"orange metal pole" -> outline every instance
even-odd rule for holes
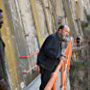
[[[67,58],[68,70],[69,72],[70,68],[70,61],[72,54],[72,42],[70,41],[67,48],[66,47],[66,51],[65,54]],[[62,78],[62,82],[61,80],[62,84],[62,90],[66,90],[66,76],[64,75],[66,75],[65,71],[66,73],[65,68],[65,64],[62,68],[61,72]]]
[[[56,86],[57,78],[56,79],[53,86],[52,90],[56,90]]]
[[[70,69],[70,62],[72,54],[72,41],[70,41],[68,45],[68,49],[69,49],[67,62],[68,64],[68,72]]]
[[[66,90],[66,75],[65,66],[66,66],[65,64],[62,68],[61,72],[62,80],[61,78],[62,82],[61,80],[62,86],[62,90]]]
[[[54,73],[46,86],[44,90],[53,90],[51,89],[56,90],[54,86],[53,88],[53,86],[55,83],[57,79],[57,75],[58,74]]]

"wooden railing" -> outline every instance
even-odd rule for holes
[[[56,90],[56,83],[58,79],[58,74],[61,70],[61,82],[62,90],[67,90],[67,81],[66,72],[67,68],[66,68],[68,65],[68,73],[70,69],[70,61],[72,54],[72,42],[71,40],[68,44],[68,46],[67,46],[65,54],[67,58],[65,59],[67,60],[61,60],[55,71],[52,75],[44,90]]]

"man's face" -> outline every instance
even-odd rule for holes
[[[3,16],[1,10],[0,12],[0,28],[2,28],[3,20]]]
[[[59,34],[61,35],[62,40],[66,40],[66,37],[68,37],[69,33],[67,29],[68,28],[63,28],[65,29],[59,30]]]

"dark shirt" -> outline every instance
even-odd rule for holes
[[[61,53],[62,48],[61,47],[61,42],[60,38],[56,32],[55,34],[49,35],[46,39],[41,48],[37,58],[37,64],[43,68],[51,71],[54,71],[57,65],[58,65],[60,61],[60,57],[62,56]]]

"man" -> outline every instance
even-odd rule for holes
[[[65,42],[66,40],[66,38],[69,34],[69,30],[67,25],[61,25],[60,27],[59,25],[58,31],[54,34],[48,36],[45,41],[41,48],[37,58],[37,68],[39,72],[40,70],[41,76],[41,81],[40,90],[44,90],[45,87],[51,76],[51,75],[55,70],[61,59],[61,58],[65,60],[66,60],[64,53],[65,51],[66,46],[62,48],[62,42]],[[63,49],[65,50],[62,50]]]
[[[5,64],[4,59],[4,49],[5,45],[1,37],[1,31],[0,33],[0,90],[7,90],[6,81],[5,83],[4,74],[5,70],[4,67],[5,69],[4,64]],[[3,17],[2,12],[3,12],[0,8],[0,32],[3,24]]]

